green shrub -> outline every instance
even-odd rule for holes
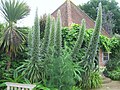
[[[120,80],[120,67],[118,68],[117,69],[112,71],[108,71],[108,77],[112,79],[113,80]]]
[[[102,78],[101,80],[100,73],[98,72],[93,72],[95,71],[91,72],[90,81],[90,87],[92,88],[96,88],[100,87],[102,83]]]
[[[46,72],[46,77],[48,78],[46,78],[48,81],[46,83],[47,86],[51,88],[51,87],[55,87],[59,89],[60,90],[71,90],[72,86],[74,86],[76,83],[76,81],[81,81],[81,74],[82,68],[78,65],[80,64],[76,64],[71,60],[70,55],[67,51],[64,51],[64,54],[61,56],[57,58],[53,57],[55,56],[50,56],[46,59],[49,59],[47,60],[49,63],[50,64],[46,65],[46,70],[45,68]]]
[[[120,65],[120,58],[118,57],[114,57],[116,58],[111,59],[107,62],[106,67],[108,71],[116,70]]]

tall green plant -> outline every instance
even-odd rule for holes
[[[50,36],[50,45],[48,46],[54,46],[55,38],[55,20],[56,19],[52,18],[52,23]]]
[[[23,49],[23,46],[22,45],[25,41],[25,37],[23,33],[19,30],[17,29],[15,25],[17,22],[19,20],[23,18],[29,14],[30,10],[26,3],[22,2],[21,2],[18,0],[1,0],[1,4],[0,9],[3,16],[6,21],[7,21],[8,25],[5,30],[4,32],[1,48],[3,49],[7,52],[5,53],[8,53],[11,59],[8,63],[7,65],[7,69],[9,69],[11,64],[11,60],[13,59],[13,54],[15,54],[19,51]]]
[[[28,36],[28,45],[29,51],[29,55],[32,56],[32,42],[33,44],[32,40],[33,42],[32,38],[33,40],[33,34],[32,36],[33,32],[32,31],[33,30],[29,31]]]
[[[80,30],[79,31],[79,35],[74,47],[72,51],[71,56],[73,58],[75,58],[79,51],[79,49],[81,46],[82,45],[85,32],[86,27],[84,18],[82,21],[82,26]]]
[[[54,52],[54,56],[57,57],[59,57],[61,54],[61,48],[62,36],[61,37],[62,33],[62,28],[61,27],[62,25],[61,20],[61,16],[60,9],[57,14],[57,20],[56,27],[55,40],[54,50],[55,48]]]
[[[33,46],[32,53],[32,59],[33,61],[38,60],[39,60],[40,48],[40,28],[39,24],[38,11],[36,9],[36,14],[34,23],[34,27],[33,38],[33,43],[32,48]]]
[[[46,20],[45,33],[42,45],[41,50],[41,58],[45,58],[46,53],[47,55],[48,50],[50,37],[50,33],[51,21],[51,16],[49,14]]]
[[[102,7],[100,2],[99,7],[97,17],[95,25],[95,28],[93,34],[91,38],[91,40],[88,47],[86,54],[84,58],[85,60],[89,60],[87,61],[92,65],[94,62],[94,58],[95,60],[96,53],[98,46],[99,38],[102,26]]]
[[[101,2],[99,5],[97,17],[95,25],[95,28],[93,34],[91,38],[91,40],[89,44],[89,46],[86,52],[86,54],[83,60],[84,60],[84,61],[86,65],[84,66],[85,68],[85,73],[83,75],[83,83],[82,84],[84,85],[82,85],[85,90],[88,90],[90,87],[90,72],[95,69],[93,69],[94,67],[94,61],[96,54],[97,49],[99,40],[99,36],[102,26],[101,28],[102,24],[102,7]]]
[[[42,69],[43,71],[42,64],[40,61],[40,56],[39,58],[40,52],[40,28],[39,24],[38,13],[36,9],[36,14],[34,24],[33,37],[32,41],[33,39],[32,43],[33,41],[31,53],[32,55],[31,54],[31,59],[26,61],[23,65],[18,68],[18,70],[22,70],[23,71],[22,74],[26,76],[25,77],[29,80],[30,80],[31,83],[35,83],[40,82],[40,81],[42,78],[42,74],[41,73],[43,72]]]

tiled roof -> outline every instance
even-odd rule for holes
[[[93,19],[88,16],[84,11],[79,8],[73,3],[69,0],[66,0],[59,8],[58,6],[58,10],[57,8],[51,15],[56,18],[57,16],[57,11],[60,10],[61,12],[62,25],[65,26],[70,26],[72,23],[81,24],[81,20],[84,19],[85,19],[86,23],[86,27],[89,28],[94,28],[95,23]],[[108,36],[109,37],[110,37],[108,33],[103,29],[101,33],[104,35]]]

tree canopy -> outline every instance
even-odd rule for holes
[[[105,13],[110,12],[114,15],[113,16],[112,19],[114,19],[109,21],[112,21],[113,29],[112,28],[113,33],[115,33],[120,34],[120,24],[119,26],[120,22],[120,7],[119,7],[117,2],[114,0],[91,0],[81,6],[80,4],[79,7],[83,10],[94,20],[95,20],[97,16],[96,15],[97,11],[96,13],[97,10],[96,10],[100,1],[102,4],[103,10]],[[109,24],[111,23],[109,22],[108,22]]]

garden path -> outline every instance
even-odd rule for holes
[[[111,82],[103,84],[102,83],[102,87],[98,89],[92,89],[95,90],[120,90],[120,81],[111,81]]]

